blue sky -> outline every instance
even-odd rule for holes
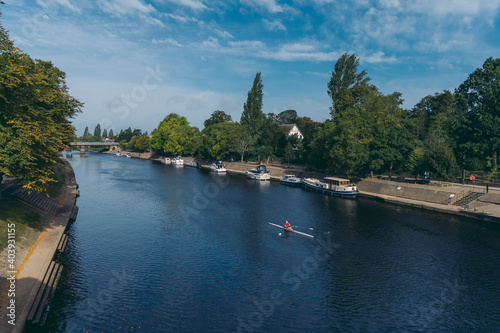
[[[374,84],[384,93],[401,92],[405,100],[404,107],[411,108],[424,96],[447,89],[452,91],[489,57],[500,58],[500,0],[269,0],[99,0],[4,0],[2,23],[18,47],[34,58],[49,60],[66,73],[70,93],[85,104],[83,111],[73,122],[80,136],[87,125],[91,131],[98,122],[105,128],[118,130],[129,126],[151,132],[167,114],[174,112],[186,117],[191,125],[203,128],[203,122],[215,110],[223,110],[238,121],[256,73],[261,71],[264,88],[263,111],[277,113],[291,108],[316,121],[328,120],[331,101],[325,91],[336,61],[344,52],[356,54],[360,59],[360,69],[366,69]]]

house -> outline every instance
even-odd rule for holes
[[[287,136],[290,136],[296,134],[299,139],[303,139],[304,137],[302,133],[300,131],[296,124],[286,124],[282,125],[279,125],[280,127]]]

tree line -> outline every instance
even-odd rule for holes
[[[150,144],[151,149],[158,154],[171,155],[191,155],[214,160],[234,158],[268,160],[278,158],[286,162],[297,163],[324,170],[331,174],[350,176],[356,174],[361,176],[373,173],[393,173],[419,175],[429,172],[435,177],[449,179],[458,175],[463,168],[493,172],[497,169],[497,153],[500,142],[500,59],[488,58],[483,65],[472,73],[452,92],[447,90],[426,96],[411,109],[403,109],[402,93],[383,94],[372,82],[366,71],[359,71],[359,59],[353,54],[345,53],[338,59],[327,84],[327,91],[332,103],[329,112],[330,118],[321,124],[307,117],[300,117],[295,110],[287,110],[277,114],[263,112],[263,85],[260,72],[256,74],[252,87],[249,92],[239,121],[235,121],[223,111],[217,110],[205,121],[203,131],[191,126],[186,118],[174,113],[167,115],[153,132]],[[300,140],[295,136],[287,137],[278,125],[295,123],[303,134],[305,139]]]

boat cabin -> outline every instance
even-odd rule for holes
[[[331,177],[325,177],[324,179],[327,184],[328,184],[328,188],[333,188],[333,186],[349,186],[350,184],[350,180],[346,179]]]
[[[255,170],[256,170],[256,172],[260,173],[264,173],[268,172],[266,166],[262,164],[261,164],[257,166]]]

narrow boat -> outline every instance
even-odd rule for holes
[[[227,171],[222,161],[215,161],[210,167],[210,171],[217,173],[224,173]]]
[[[286,175],[280,179],[280,184],[288,185],[289,186],[300,187],[302,184],[302,179],[297,177],[296,176],[292,174],[287,174],[289,175]]]
[[[346,198],[356,198],[359,193],[356,185],[351,183],[350,180],[346,179],[331,177],[325,177],[324,180],[320,180],[313,178],[304,178],[303,183],[303,189],[317,192],[334,196],[338,196]]]
[[[268,222],[268,224],[269,224],[276,227],[280,228],[286,231],[292,232],[305,236],[312,238],[314,238],[314,236],[309,234],[304,233],[296,230],[290,229],[288,229],[283,226]]]
[[[261,164],[256,167],[256,168],[248,170],[247,169],[245,173],[247,177],[247,178],[251,179],[260,180],[270,180],[270,173],[267,169],[265,165]]]
[[[182,158],[180,157],[182,156],[178,156],[172,159],[171,160],[171,165],[176,166],[183,166],[184,164],[184,162]]]

